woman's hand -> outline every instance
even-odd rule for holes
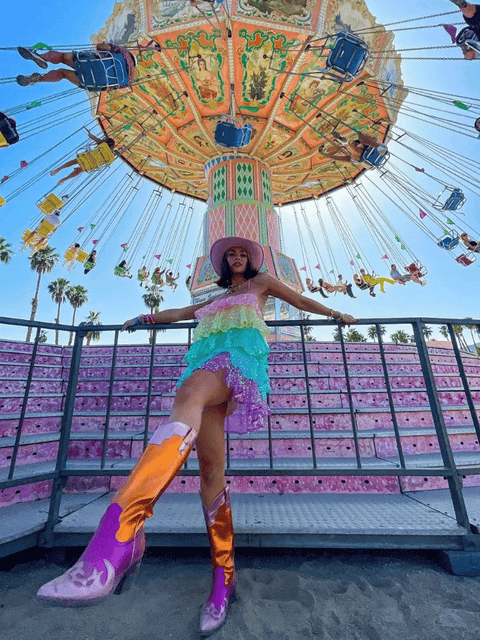
[[[126,330],[130,332],[133,332],[134,330],[135,320],[133,319],[128,319],[124,324],[121,329],[121,331],[125,331]]]
[[[349,325],[357,322],[357,319],[355,318],[349,314],[343,314],[338,318],[338,322],[343,325]]]

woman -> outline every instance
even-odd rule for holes
[[[394,285],[395,281],[391,279],[383,277],[376,276],[376,275],[373,271],[372,274],[367,274],[364,269],[360,269],[361,278],[371,287],[375,287],[379,283],[381,292],[385,293],[384,284],[387,283]]]
[[[356,321],[352,316],[339,313],[295,292],[275,278],[259,271],[263,262],[263,249],[257,242],[238,237],[218,239],[211,248],[210,256],[213,267],[220,277],[217,283],[226,292],[211,301],[178,309],[172,309],[126,321],[122,329],[129,329],[140,324],[168,323],[199,318],[199,323],[194,332],[194,342],[186,356],[188,367],[179,382],[170,421],[156,430],[145,451],[122,488],[116,493],[88,547],[74,567],[64,575],[43,586],[37,597],[65,605],[94,603],[107,597],[113,590],[117,594],[139,566],[145,546],[143,528],[145,519],[151,516],[154,504],[184,464],[195,441],[201,474],[200,493],[210,542],[213,577],[211,591],[201,614],[200,633],[208,636],[224,622],[230,600],[235,592],[234,539],[231,507],[224,472],[224,426],[226,415],[236,412],[237,404],[243,405],[243,411],[231,429],[239,433],[261,428],[269,411],[266,400],[269,387],[267,374],[269,349],[264,336],[270,332],[261,314],[268,297],[272,295],[302,310],[334,318],[348,324]]]

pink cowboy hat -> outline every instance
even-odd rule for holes
[[[245,248],[249,252],[251,266],[254,270],[259,271],[264,261],[264,253],[262,247],[256,242],[245,238],[233,236],[235,237],[231,237],[221,238],[215,241],[212,246],[210,252],[210,259],[213,267],[217,274],[221,276],[221,267],[224,254],[230,248],[238,246]]]

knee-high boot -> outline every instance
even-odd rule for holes
[[[40,599],[50,601],[67,606],[83,606],[101,601],[113,592],[120,593],[138,569],[145,549],[144,523],[147,518],[152,516],[154,504],[178,473],[186,460],[197,435],[195,430],[180,422],[171,422],[157,428],[146,449],[130,474],[124,486],[115,494],[94,535],[78,562],[66,573],[41,587],[37,594]]]
[[[234,597],[235,589],[234,546],[234,536],[232,514],[228,485],[214,500],[208,510],[204,505],[203,508],[210,544],[212,568],[212,584],[210,593],[203,608],[200,621],[200,634],[204,637],[209,635],[218,629],[225,621],[229,604]]]

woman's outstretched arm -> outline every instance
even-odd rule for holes
[[[260,282],[265,288],[265,293],[272,296],[280,299],[290,304],[299,310],[324,316],[339,320],[343,323],[348,324],[356,322],[355,318],[349,314],[334,310],[312,299],[299,294],[288,287],[275,278],[267,274],[259,274]]]

